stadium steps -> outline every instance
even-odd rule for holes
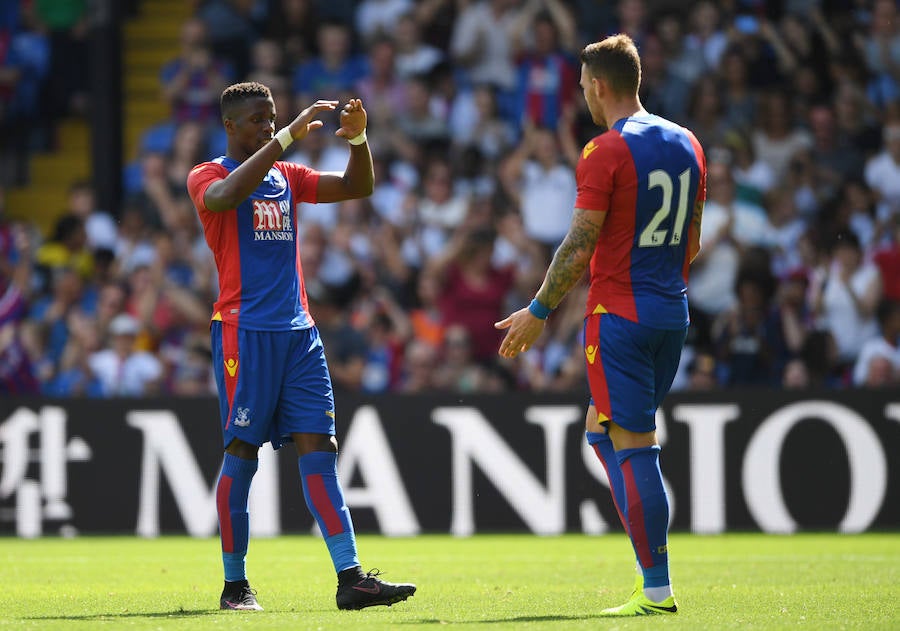
[[[76,181],[91,177],[90,133],[88,122],[80,118],[68,118],[61,121],[57,130],[55,151],[35,153],[31,155],[29,163],[29,183],[24,186],[11,188],[6,195],[7,211],[10,218],[34,223],[43,235],[47,237],[51,235],[58,217],[66,210],[68,188]]]
[[[137,158],[141,137],[148,128],[169,118],[170,111],[168,105],[162,97],[162,88],[159,77],[162,66],[178,54],[181,26],[192,14],[191,3],[183,0],[143,0],[136,17],[125,24],[123,35],[124,52],[123,59],[123,159],[127,164]]]
[[[178,53],[181,24],[191,15],[191,3],[180,0],[143,0],[136,16],[126,21],[123,27],[123,159],[126,163],[136,158],[141,135],[151,126],[168,118],[169,110],[161,95],[159,73],[163,64]],[[30,182],[27,186],[11,188],[6,195],[7,214],[10,218],[34,222],[45,236],[50,235],[57,220],[66,207],[68,189],[75,181],[92,177],[89,124],[87,120],[72,118],[61,121],[58,131],[56,149],[51,152],[34,154],[30,160]]]

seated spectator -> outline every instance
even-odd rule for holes
[[[51,51],[47,35],[34,24],[33,10],[26,7],[24,3],[10,3],[0,16],[0,42],[5,42],[0,48],[0,185],[25,185],[29,179],[29,152],[35,147],[45,147],[50,145],[48,121],[40,116],[41,108],[40,96],[49,70]]]
[[[879,153],[868,160],[865,166],[864,179],[876,196],[876,219],[880,222],[886,222],[893,216],[900,214],[900,120],[893,120],[886,123],[883,130],[883,148]]]
[[[505,192],[517,205],[521,214],[526,235],[542,244],[552,252],[562,241],[569,229],[576,195],[575,170],[564,161],[555,133],[551,129],[526,127],[523,140],[501,167],[500,178]]]
[[[57,221],[52,239],[38,248],[35,257],[35,261],[37,265],[51,271],[63,268],[72,269],[84,279],[89,279],[93,271],[93,256],[87,245],[87,235],[83,220],[79,217],[72,214],[65,214]]]
[[[471,230],[464,228],[457,231],[441,254],[428,261],[425,273],[432,276],[441,287],[439,303],[444,322],[448,327],[445,337],[449,334],[449,327],[459,325],[467,332],[471,344],[469,352],[475,361],[487,363],[494,360],[503,334],[492,325],[504,317],[505,297],[516,281],[515,270],[511,267],[497,268],[492,263],[495,235],[493,231],[482,229]]]
[[[844,231],[835,236],[830,247],[830,257],[825,266],[815,272],[812,282],[811,303],[822,326],[831,332],[837,346],[839,361],[848,368],[855,362],[865,342],[877,336],[877,325],[874,315],[882,296],[882,280],[878,267],[871,263],[864,261],[858,238],[852,232]]]
[[[421,28],[413,13],[409,12],[399,17],[394,28],[393,37],[396,46],[395,65],[398,78],[407,79],[414,76],[426,76],[439,64],[445,60],[445,54],[441,49],[422,41]]]
[[[879,305],[876,313],[880,335],[867,341],[863,345],[853,370],[853,385],[865,387],[900,385],[900,301],[883,300]]]
[[[779,383],[781,379],[778,358],[784,355],[780,327],[768,317],[771,286],[763,279],[750,274],[739,275],[736,286],[737,303],[732,309],[722,314],[714,323],[713,334],[717,362],[722,372],[720,378],[723,383],[729,385],[770,385]]]
[[[406,15],[414,8],[413,0],[362,0],[357,4],[355,20],[355,31],[366,45],[371,43],[379,37],[392,36],[400,17]]]
[[[97,208],[95,191],[92,184],[84,179],[75,182],[69,187],[67,213],[74,215],[82,220],[86,233],[88,246],[91,250],[104,249],[114,250],[117,239],[117,225],[109,213]]]
[[[516,80],[513,112],[511,120],[518,126],[530,124],[538,127],[555,128],[564,111],[578,97],[579,65],[571,51],[574,46],[575,27],[574,20],[567,6],[559,0],[526,3],[519,20],[520,29],[527,30],[531,37],[531,44],[525,48],[516,61]],[[524,32],[515,34],[524,39]]]
[[[892,217],[889,232],[893,235],[888,244],[875,250],[873,258],[873,262],[879,267],[884,284],[884,297],[892,300],[900,301],[900,212]]]
[[[342,100],[353,91],[354,86],[369,73],[365,59],[352,53],[352,34],[346,24],[336,21],[324,21],[318,26],[317,34],[318,54],[294,68],[293,87],[296,101],[304,106],[319,99],[331,99]]]
[[[24,339],[23,324],[27,314],[27,301],[30,296],[32,265],[31,243],[26,231],[19,225],[13,230],[6,230],[6,226],[0,226],[2,233],[0,240],[0,394],[5,396],[35,394],[39,391],[39,384],[35,374],[32,359]]]
[[[148,352],[135,350],[135,342],[140,331],[140,324],[133,316],[121,314],[111,320],[108,329],[109,342],[107,348],[91,354],[87,361],[93,375],[99,382],[99,395],[105,397],[127,396],[132,397],[153,395],[159,393],[163,374],[162,365],[156,356]]]
[[[316,38],[316,29],[321,20],[317,14],[317,2],[313,0],[281,0],[277,2],[270,2],[268,16],[263,32],[264,37],[274,40],[283,52],[287,66],[292,68],[312,57]]]
[[[203,21],[208,31],[211,51],[216,58],[227,61],[234,70],[236,80],[242,80],[248,73],[248,62],[253,45],[257,38],[265,16],[266,3],[262,3],[255,0],[205,0],[197,7],[197,18]]]
[[[222,90],[236,79],[236,75],[228,64],[216,58],[208,43],[208,32],[206,24],[200,19],[195,18],[187,21],[182,25],[181,38],[181,49],[179,55],[165,64],[161,71],[160,77],[164,97],[171,107],[172,117],[176,122],[193,121],[205,124],[218,120],[219,114],[219,100]]]

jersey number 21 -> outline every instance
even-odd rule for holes
[[[658,169],[649,173],[648,180],[648,189],[661,188],[662,198],[660,206],[640,235],[638,243],[639,247],[657,247],[666,245],[667,229],[658,229],[665,219],[671,214],[674,191],[674,184],[671,175],[664,170]],[[678,195],[675,220],[671,230],[671,234],[667,244],[674,247],[680,244],[687,214],[688,202],[688,196],[690,185],[690,169],[685,169],[678,177]]]

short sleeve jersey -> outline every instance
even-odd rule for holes
[[[609,312],[645,325],[662,329],[678,329],[688,325],[687,287],[689,264],[689,232],[695,204],[706,199],[706,165],[702,148],[691,131],[655,115],[641,114],[619,120],[607,131],[591,140],[583,149],[576,171],[577,190],[576,209],[607,212],[590,265],[591,279],[586,314]]]
[[[310,328],[315,323],[309,311],[300,258],[296,209],[299,202],[315,202],[319,173],[305,166],[287,162],[276,162],[255,191],[235,209],[219,212],[210,211],[204,204],[205,191],[213,182],[223,179],[241,163],[225,156],[198,165],[192,169],[187,180],[188,191],[199,214],[207,243],[214,255],[219,275],[219,296],[214,306],[212,319],[227,322],[247,329],[273,331]]]

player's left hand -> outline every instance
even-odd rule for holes
[[[354,138],[362,133],[366,129],[367,121],[367,113],[362,104],[361,99],[350,99],[343,107],[340,112],[340,127],[334,134],[338,136],[347,139]]]
[[[291,134],[295,141],[304,139],[308,133],[323,126],[323,122],[315,117],[321,112],[334,110],[339,102],[337,101],[324,100],[320,99],[310,106],[306,108],[291,122],[289,126]]]
[[[508,329],[498,351],[499,355],[506,358],[513,358],[521,352],[527,352],[540,335],[545,327],[545,321],[533,316],[527,307],[515,312],[503,320],[495,323],[495,329]]]

